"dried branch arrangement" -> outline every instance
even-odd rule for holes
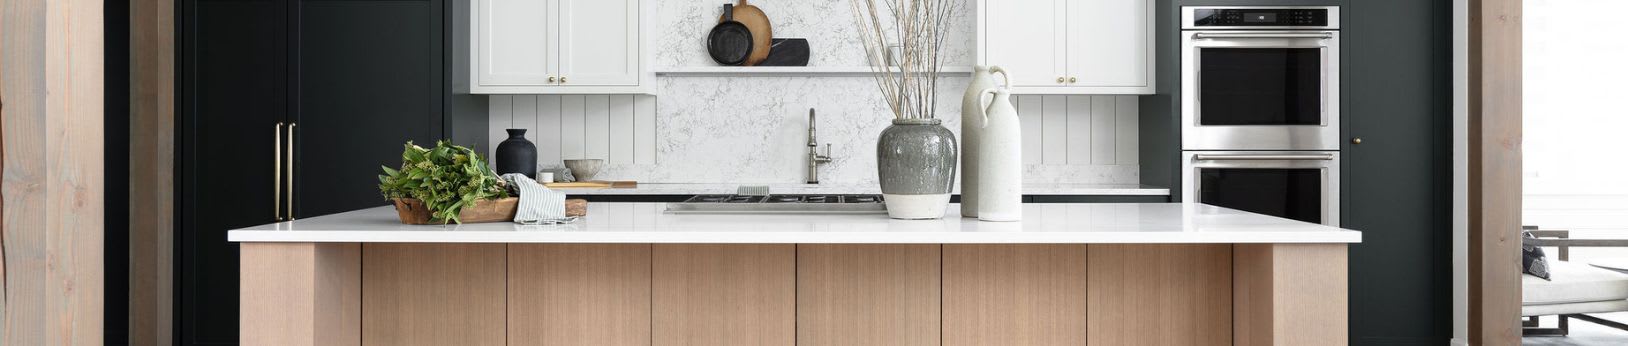
[[[961,0],[850,0],[854,12],[856,25],[859,29],[876,82],[896,119],[930,119],[935,117],[936,89],[942,64],[940,56],[949,23],[960,8]],[[902,53],[893,58],[893,64],[886,64],[889,46],[902,48]]]

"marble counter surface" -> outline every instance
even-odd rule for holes
[[[772,194],[880,194],[879,185],[873,183],[863,184],[712,184],[690,183],[640,183],[637,188],[627,189],[557,189],[571,195],[686,195],[709,194],[733,194],[739,186],[753,185],[768,186]],[[1058,183],[1030,183],[1024,185],[1024,195],[1068,195],[1165,196],[1169,195],[1169,188],[1126,184],[1080,184]]]
[[[401,225],[394,210],[388,206],[232,230],[227,235],[231,242],[418,242],[441,243],[847,243],[851,244],[882,243],[892,244],[917,243],[1359,243],[1361,232],[1199,204],[1156,203],[1140,204],[1025,204],[1023,222],[985,222],[958,217],[959,206],[951,204],[947,217],[937,220],[892,220],[881,214],[665,214],[666,203],[621,203],[603,202],[590,204],[587,217],[568,225],[526,226],[506,222],[457,225]]]

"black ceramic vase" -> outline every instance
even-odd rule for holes
[[[526,129],[507,129],[509,137],[498,145],[494,160],[497,174],[520,173],[531,178],[536,179],[538,154],[535,144],[527,140],[524,136]]]

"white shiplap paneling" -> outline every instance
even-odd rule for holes
[[[1041,139],[1042,143],[1041,154],[1043,164],[1066,164],[1068,152],[1068,122],[1067,95],[1043,95],[1042,100],[1042,123]]]
[[[1017,97],[1018,103],[1018,111],[1023,135],[1022,144],[1023,163],[1028,164],[1043,164],[1043,118],[1042,96],[1036,95],[1023,95]]]
[[[634,121],[634,106],[633,95],[610,95],[609,100],[609,134],[607,139],[609,147],[609,158],[608,163],[615,164],[630,164],[634,162],[634,145],[633,141]]]
[[[584,140],[585,158],[592,159],[608,159],[609,155],[609,95],[585,95],[585,131]]]
[[[562,145],[562,159],[582,159],[587,158],[585,147],[586,121],[585,95],[562,95],[562,106],[561,110],[562,122],[560,130]]]
[[[488,164],[493,164],[491,158],[495,157],[495,151],[498,144],[507,138],[506,129],[513,127],[512,104],[512,96],[508,95],[494,95],[489,98],[488,111],[489,130],[487,147],[482,150],[477,150],[486,152],[488,160]]]
[[[1090,165],[1091,141],[1090,131],[1091,123],[1091,95],[1067,95],[1067,102],[1068,116],[1067,131],[1068,135],[1066,153],[1068,164],[1077,165]]]
[[[1115,165],[1117,152],[1114,147],[1116,142],[1115,135],[1116,107],[1115,96],[1107,95],[1093,95],[1091,111],[1091,164],[1098,165]]]
[[[513,123],[512,128],[526,129],[525,139],[534,143],[538,140],[537,126],[538,120],[538,95],[513,95]]]
[[[491,95],[489,104],[490,138],[485,152],[492,155],[497,144],[507,137],[504,128],[523,128],[528,130],[527,137],[538,146],[540,164],[546,167],[560,166],[560,160],[576,158],[603,158],[614,164],[657,165],[657,97],[650,95]],[[1058,165],[1136,165],[1138,161],[1138,98],[1132,95],[1013,95],[1014,106],[1018,109],[1023,131],[1024,163],[1029,164]]]
[[[539,113],[537,117],[536,128],[533,132],[538,133],[538,138],[535,142],[538,148],[539,155],[538,160],[539,164],[544,167],[559,167],[563,165],[562,158],[562,99],[560,95],[540,95],[538,101]]]
[[[1139,147],[1139,126],[1139,105],[1137,96],[1121,95],[1116,97],[1115,147],[1116,153],[1116,165],[1138,165]]]

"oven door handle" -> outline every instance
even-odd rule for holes
[[[1328,32],[1306,33],[1202,33],[1194,33],[1192,37],[1195,39],[1218,38],[1310,38],[1329,39],[1333,38],[1333,34]]]
[[[1321,160],[1326,161],[1335,159],[1333,154],[1199,154],[1194,156],[1194,159],[1198,161],[1233,160],[1252,160],[1256,161],[1263,160]]]

